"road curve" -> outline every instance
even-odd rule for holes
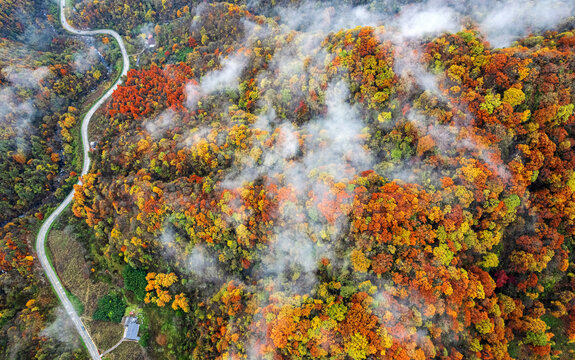
[[[67,297],[64,289],[54,270],[51,266],[47,258],[45,248],[45,243],[49,230],[56,219],[71,202],[73,200],[74,190],[72,190],[65,199],[49,217],[43,223],[37,235],[36,242],[36,251],[41,264],[50,282],[84,342],[92,359],[102,359],[96,346],[88,333],[70,301]],[[66,0],[60,0],[60,17],[63,28],[69,32],[78,35],[109,35],[115,38],[120,47],[123,59],[122,71],[120,76],[116,82],[89,110],[84,117],[81,126],[81,130],[83,154],[83,166],[81,175],[85,175],[88,171],[90,167],[88,132],[88,127],[90,120],[99,107],[106,102],[116,88],[122,82],[122,77],[126,75],[129,69],[129,58],[123,41],[119,34],[112,30],[105,29],[99,30],[78,30],[69,25],[66,20],[64,8]]]

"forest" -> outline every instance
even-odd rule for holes
[[[71,23],[80,28],[114,28],[131,41],[142,34],[153,37],[158,45],[143,52],[98,119],[101,128],[90,171],[75,188],[72,216],[66,220],[86,249],[90,280],[109,283],[110,292],[98,295],[97,309],[89,316],[101,322],[119,322],[127,308],[142,308],[141,345],[151,359],[422,359],[573,359],[575,350],[575,19],[566,17],[552,28],[528,29],[513,41],[490,37],[486,22],[465,18],[460,26],[421,31],[409,20],[401,22],[402,1],[343,1],[341,7],[304,7],[312,24],[284,16],[304,1],[225,2],[101,0],[76,2]],[[59,40],[47,48],[21,54],[13,49],[6,54],[31,57],[41,81],[20,80],[18,70],[2,66],[0,86],[12,88],[14,116],[1,114],[3,122],[22,118],[22,100],[34,98],[43,116],[31,116],[29,132],[3,131],[2,192],[0,217],[6,221],[0,243],[0,324],[3,334],[28,334],[28,349],[19,358],[50,358],[50,338],[24,332],[27,326],[45,327],[43,314],[54,310],[53,294],[41,291],[30,246],[34,228],[44,216],[37,204],[50,193],[57,197],[76,182],[77,142],[73,132],[82,112],[74,105],[99,79],[113,75],[97,64],[81,75],[70,67],[70,57],[54,49],[74,48],[73,39]],[[17,46],[24,27],[11,23],[4,46]],[[391,13],[389,23],[366,15],[360,9]],[[8,336],[0,336],[0,355],[14,350]],[[350,21],[343,21],[341,9],[348,9]],[[78,348],[69,358],[85,357]],[[415,0],[407,9],[421,9]],[[16,282],[24,292],[10,289]],[[96,45],[106,51],[103,38]]]
[[[160,46],[150,59],[150,67],[132,70],[107,107],[105,131],[91,171],[77,188],[73,210],[94,232],[93,254],[96,272],[122,265],[142,271],[138,287],[130,286],[147,313],[157,312],[166,323],[150,324],[148,350],[158,358],[237,359],[571,359],[575,334],[573,275],[575,160],[573,149],[575,33],[567,29],[531,35],[503,48],[492,48],[479,28],[470,23],[463,30],[425,39],[399,39],[384,26],[364,26],[323,32],[292,29],[271,17],[252,13],[246,6],[220,3],[180,9],[174,22],[153,29]],[[329,22],[335,13],[328,10],[320,14]]]
[[[42,1],[0,1],[0,267],[0,359],[85,359],[81,345],[73,333],[71,339],[60,338],[51,326],[60,319],[57,300],[44,277],[33,250],[36,231],[44,218],[68,193],[77,181],[81,165],[80,141],[78,128],[83,109],[82,100],[98,95],[97,87],[112,78],[117,55],[104,38],[92,39],[70,38],[60,29],[56,5]]]

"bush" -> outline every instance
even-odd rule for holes
[[[97,308],[93,315],[93,319],[103,321],[116,322],[120,323],[125,312],[127,306],[125,301],[122,296],[115,294],[108,294],[99,299]]]
[[[143,301],[146,294],[146,290],[145,290],[147,283],[146,278],[146,272],[143,270],[134,268],[129,265],[124,267],[122,274],[124,279],[124,285],[125,289],[133,292],[136,296],[139,301]]]

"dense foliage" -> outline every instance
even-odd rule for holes
[[[288,359],[453,359],[570,358],[575,337],[575,296],[572,277],[574,222],[574,125],[575,32],[549,32],[494,51],[474,27],[421,42],[398,41],[382,27],[361,27],[328,33],[297,31],[231,3],[201,6],[197,16],[182,9],[177,20],[153,30],[160,44],[148,67],[130,72],[108,106],[108,124],[91,171],[77,189],[73,211],[95,230],[98,267],[111,268],[123,263],[147,271],[145,311],[166,322],[150,324],[151,351],[166,359],[184,355],[204,359],[251,358]]]
[[[0,96],[3,102],[2,113],[2,131],[0,135],[0,199],[0,222],[4,223],[9,220],[27,212],[44,199],[48,190],[52,190],[59,199],[63,198],[77,179],[74,171],[79,169],[78,147],[79,138],[74,134],[80,111],[72,105],[94,88],[106,70],[102,63],[88,67],[90,70],[82,71],[69,62],[74,55],[70,53],[38,52],[5,39],[0,44],[7,57],[0,59]],[[68,46],[85,46],[85,44],[62,40],[52,51]],[[33,67],[18,66],[13,64],[33,64]]]
[[[338,27],[342,10],[358,4],[391,14],[410,1],[346,0],[337,7],[306,6],[302,17],[320,25],[286,18],[285,7],[306,3],[298,0],[238,1],[233,4],[174,0],[150,1],[104,0],[75,2],[70,18],[76,27],[114,28],[126,36],[133,67],[101,116],[105,130],[92,154],[92,169],[77,186],[72,211],[84,225],[70,223],[89,252],[90,278],[109,282],[113,291],[101,297],[92,318],[119,323],[127,308],[141,307],[141,343],[151,357],[165,359],[571,359],[575,353],[575,257],[575,31],[568,22],[561,29],[525,37],[510,46],[494,50],[471,21],[461,31],[424,39],[404,37],[383,26]],[[40,273],[32,249],[35,232],[48,206],[63,198],[76,181],[80,158],[77,130],[83,102],[102,81],[110,80],[118,54],[107,37],[91,40],[65,37],[57,27],[57,5],[34,1],[0,0],[0,331],[0,358],[85,358],[83,351],[66,346],[48,328],[55,319],[55,298]]]
[[[47,211],[64,198],[78,179],[76,172],[81,168],[81,155],[79,151],[78,128],[82,110],[82,102],[104,82],[110,79],[114,71],[115,56],[111,56],[111,46],[101,39],[69,38],[59,27],[56,4],[40,1],[9,1],[0,1],[0,358],[21,359],[83,359],[87,356],[73,333],[71,338],[65,336],[66,331],[53,329],[64,326],[57,305],[57,300],[43,275],[33,249],[36,233]]]
[[[99,299],[97,308],[93,315],[94,320],[106,321],[115,322],[120,322],[122,319],[127,306],[125,301],[121,295],[115,294],[106,294]]]
[[[123,276],[125,289],[133,292],[140,301],[142,301],[146,295],[146,285],[147,287],[146,272],[143,270],[134,268],[128,265],[124,267],[122,274]]]

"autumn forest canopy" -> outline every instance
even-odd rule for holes
[[[331,6],[299,1],[213,3],[170,0],[160,2],[107,0],[75,2],[69,21],[78,28],[114,28],[143,51],[96,120],[98,131],[90,172],[76,185],[68,226],[81,235],[90,269],[85,281],[108,281],[110,293],[101,295],[92,319],[118,323],[127,307],[143,309],[142,346],[151,359],[356,359],[572,359],[575,351],[575,5],[559,1],[433,3],[372,1],[345,1]],[[41,139],[31,125],[25,132],[0,130],[1,171],[0,220],[4,220],[0,243],[0,328],[11,334],[38,311],[54,311],[45,299],[46,310],[32,310],[40,289],[19,296],[8,290],[8,280],[39,286],[41,271],[34,269],[35,256],[16,216],[26,212],[39,221],[44,217],[34,206],[62,183],[71,185],[76,179],[73,151],[80,151],[74,132],[81,115],[75,102],[114,72],[100,63],[82,71],[57,62],[72,59],[53,57],[35,65],[43,77],[32,85],[14,80],[21,70],[2,66],[0,95],[13,100],[6,115],[0,103],[0,120],[16,127],[18,116],[27,111],[17,101],[46,102],[44,117],[28,121],[45,132]],[[39,334],[26,354],[37,354],[48,336]],[[97,49],[117,56],[107,38],[95,40]],[[20,41],[17,33],[5,35],[6,47]],[[7,354],[11,343],[0,340],[0,356]],[[30,170],[43,181],[27,185]],[[49,102],[48,96],[67,98]]]

